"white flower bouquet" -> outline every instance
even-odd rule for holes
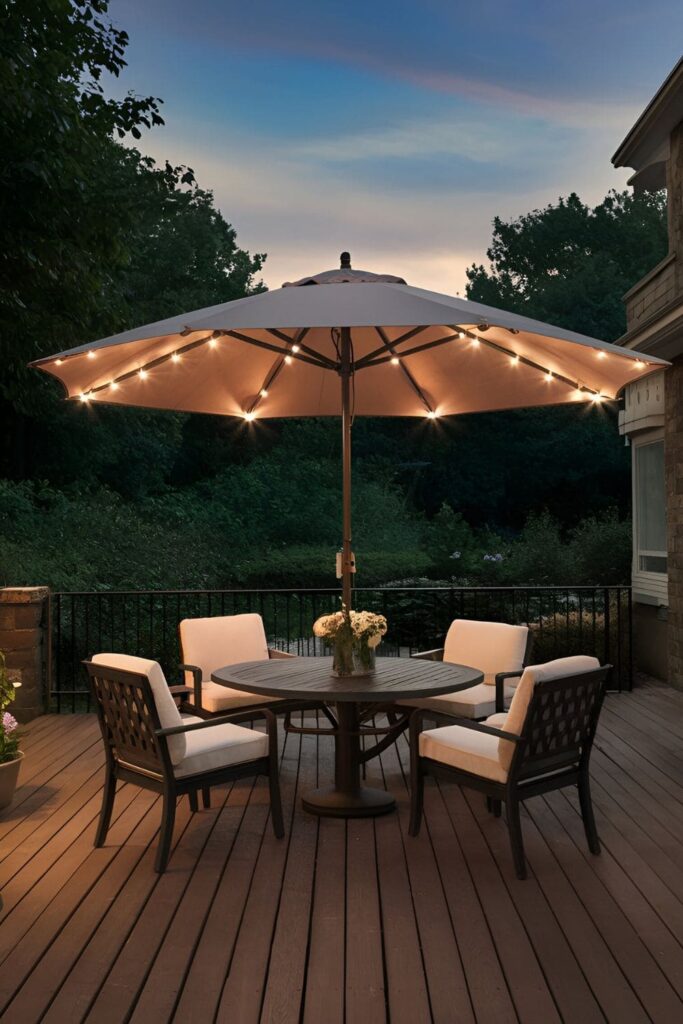
[[[375,666],[375,651],[387,631],[387,622],[384,616],[367,611],[348,611],[343,605],[340,611],[321,616],[313,625],[313,633],[333,649],[333,672],[339,676],[363,675],[372,674]]]

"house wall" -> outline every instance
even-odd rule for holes
[[[664,436],[665,444],[665,472],[667,511],[668,569],[668,668],[667,679],[670,684],[683,689],[683,356],[672,360],[672,365],[666,375]]]

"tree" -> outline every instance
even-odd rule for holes
[[[625,331],[625,314],[622,295],[665,256],[667,249],[666,203],[663,193],[637,195],[613,191],[593,209],[583,203],[576,194],[508,222],[495,217],[492,243],[486,254],[491,266],[473,265],[467,271],[467,298],[500,307],[608,341],[615,341]]]

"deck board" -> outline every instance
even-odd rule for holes
[[[242,1024],[461,1024],[527,1024],[671,1021],[683,1019],[683,693],[646,681],[631,694],[609,696],[600,725],[592,767],[594,804],[604,852],[598,859],[587,851],[575,793],[568,791],[530,800],[522,815],[530,879],[519,883],[512,868],[505,824],[487,813],[480,796],[445,783],[427,785],[424,828],[417,840],[408,836],[407,745],[404,739],[368,765],[368,784],[386,787],[397,796],[398,813],[373,821],[318,820],[300,810],[300,793],[330,776],[334,761],[329,739],[289,736],[283,747],[281,765],[286,838],[278,842],[270,829],[267,783],[245,779],[213,791],[212,809],[191,814],[187,800],[180,801],[169,871],[161,878],[152,872],[160,805],[155,795],[124,784],[117,795],[114,820],[105,848],[92,849],[102,785],[102,753],[95,720],[89,715],[43,716],[25,730],[25,758],[15,805],[0,815],[0,1019],[19,1024],[124,1024],[235,1022]]]

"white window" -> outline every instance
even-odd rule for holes
[[[634,483],[634,539],[635,573],[667,573],[666,501],[664,467],[664,444],[663,439],[634,445],[635,478]]]

